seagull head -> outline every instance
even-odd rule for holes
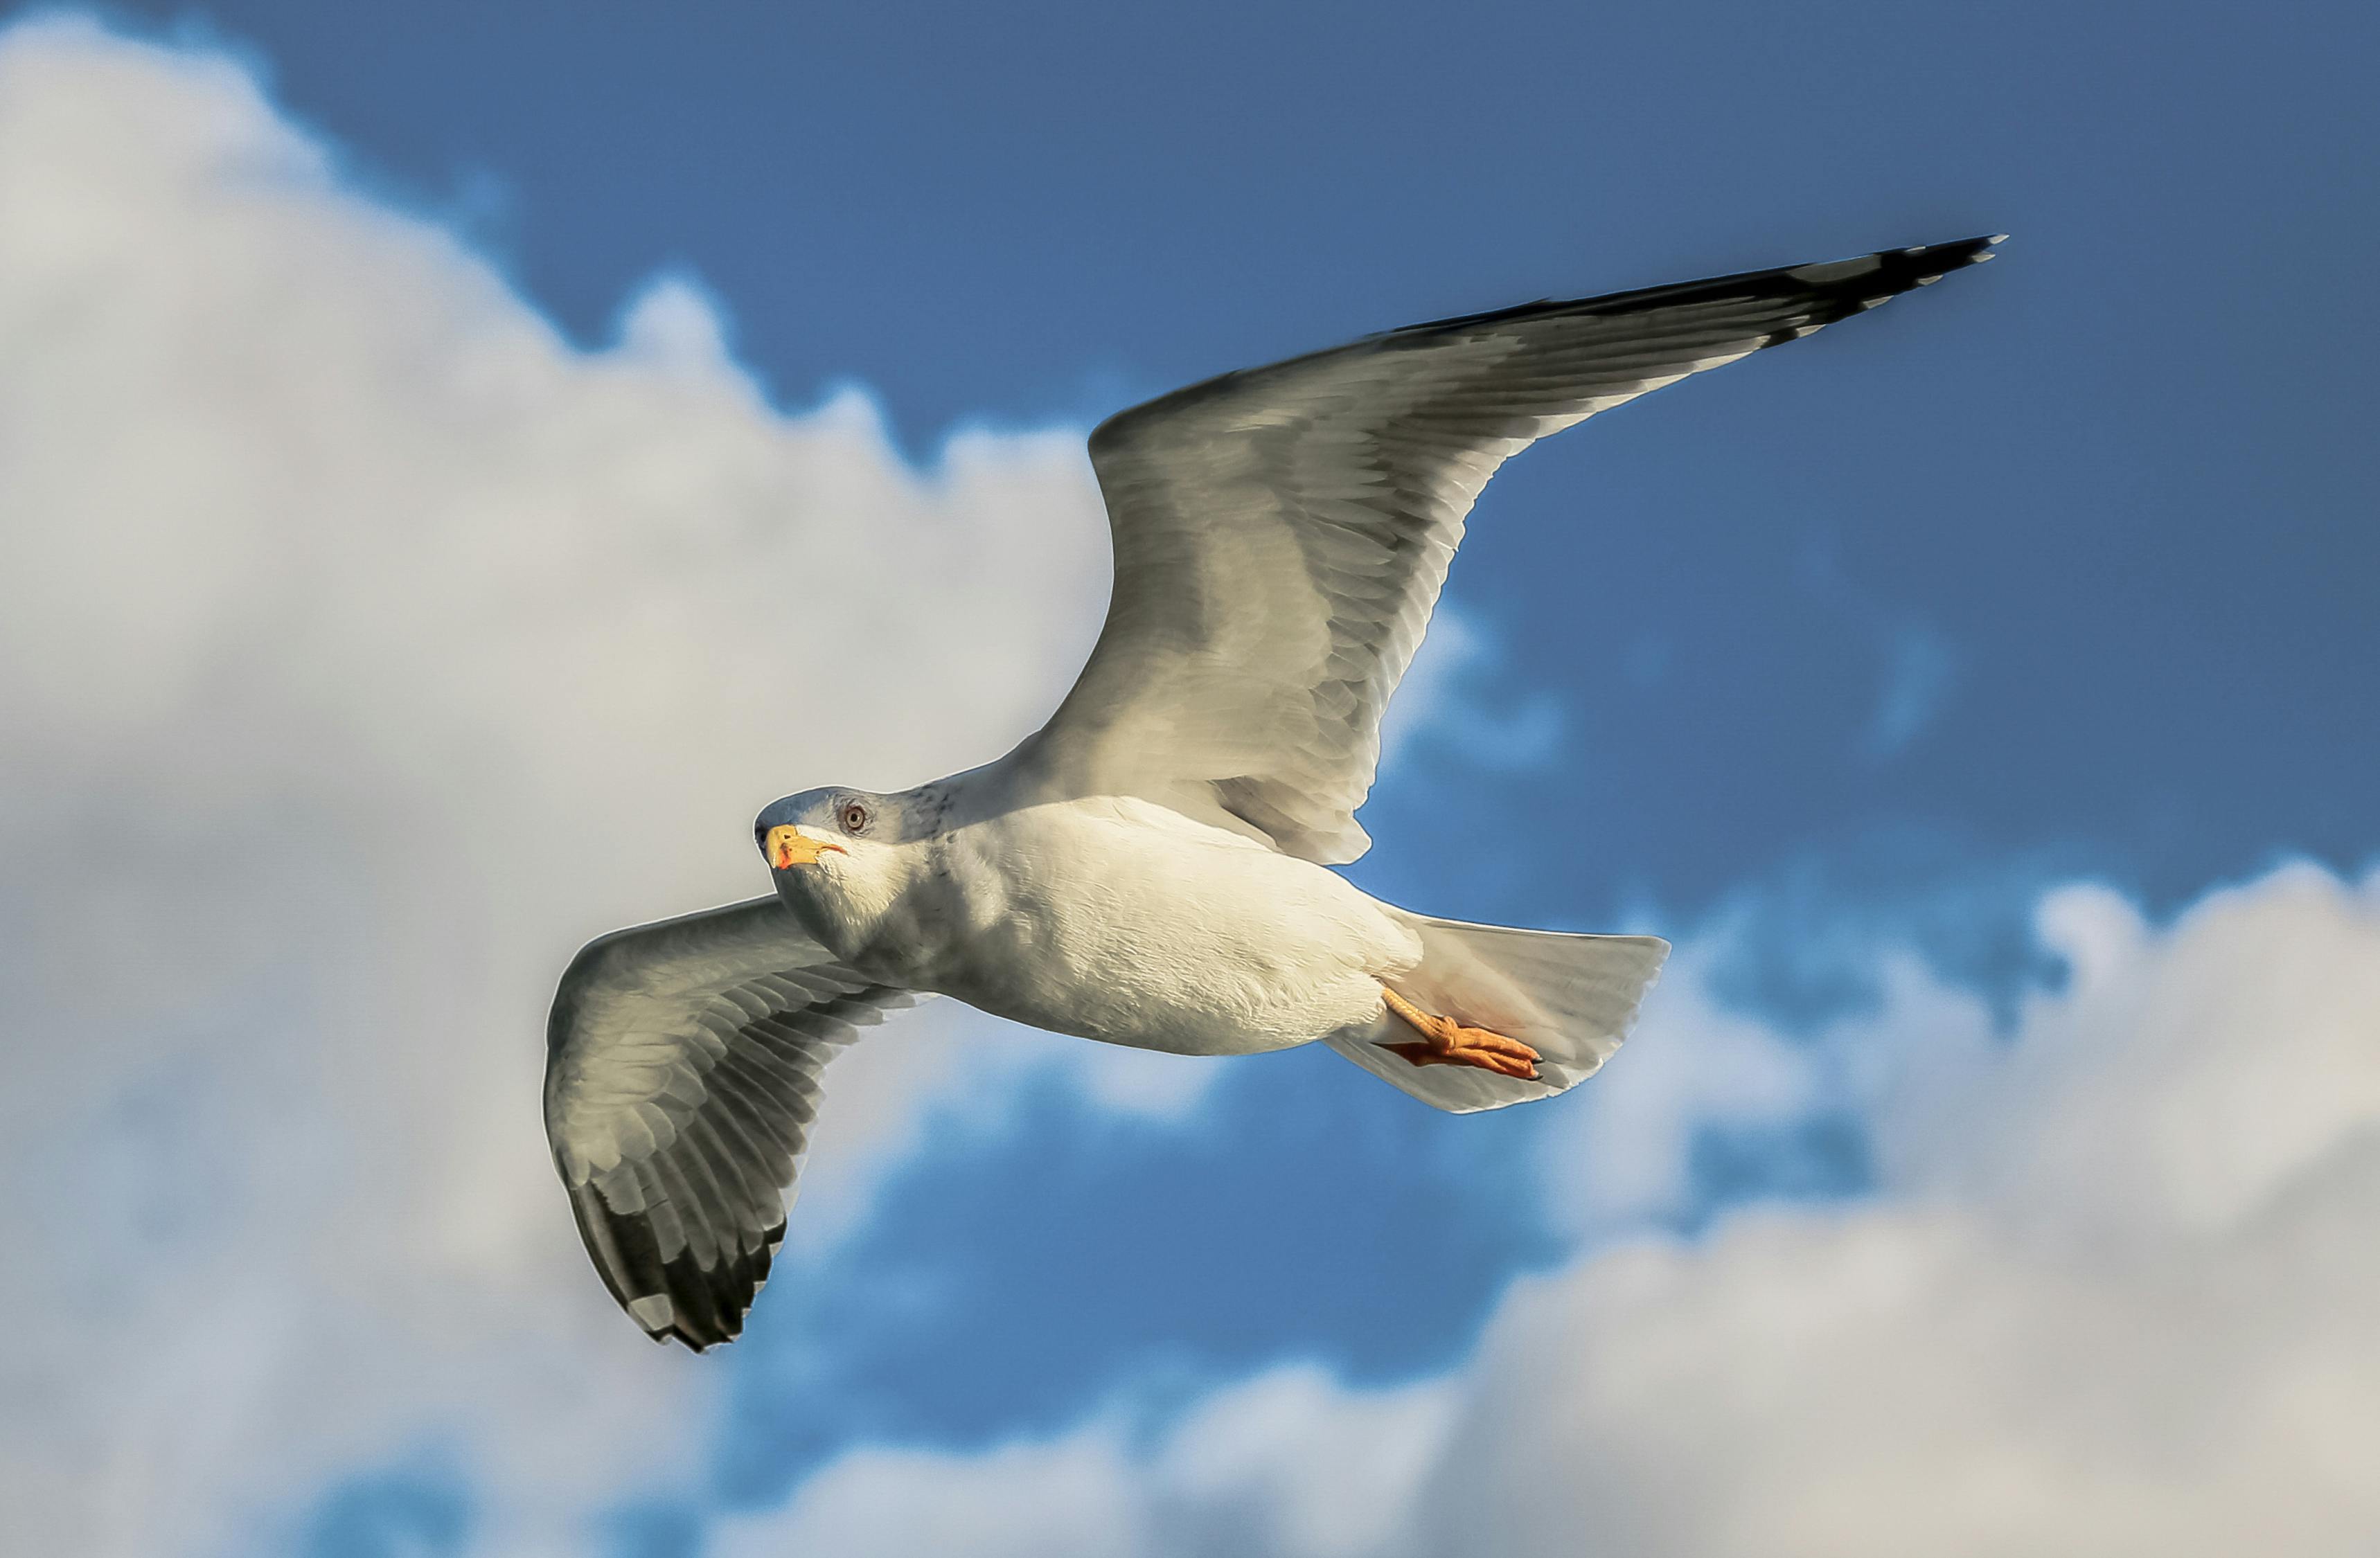
[[[813,790],[780,799],[763,809],[756,822],[756,839],[773,873],[817,867],[829,855],[850,856],[854,843],[886,838],[893,809],[887,797],[838,788]]]
[[[906,811],[903,797],[829,787],[785,797],[762,809],[755,824],[756,841],[768,863],[780,897],[826,946],[844,956],[844,941],[861,936],[897,895],[905,864]]]

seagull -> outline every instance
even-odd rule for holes
[[[1370,844],[1355,817],[1375,779],[1381,714],[1421,639],[1475,498],[1500,465],[1536,441],[1656,389],[1791,340],[1990,257],[1999,236],[1438,320],[1203,382],[1119,413],[1093,430],[1087,446],[1110,518],[1115,575],[1104,626],[1079,678],[1046,725],[996,762],[894,794],[835,786],[788,795],[759,812],[754,836],[773,878],[768,896],[601,936],[568,965],[551,1011],[544,1107],[549,1141],[585,1244],[611,1294],[650,1336],[700,1350],[736,1337],[779,1248],[829,1058],[887,1014],[931,994],[1054,1033],[1186,1056],[1249,1055],[1320,1042],[1425,1104],[1463,1113],[1553,1096],[1591,1076],[1622,1042],[1670,948],[1658,936],[1554,934],[1435,919],[1373,899],[1335,872]]]

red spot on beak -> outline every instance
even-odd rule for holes
[[[771,829],[766,840],[767,853],[772,869],[781,870],[814,864],[825,852],[848,853],[840,844],[810,839],[794,826],[786,825]]]

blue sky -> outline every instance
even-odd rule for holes
[[[1351,876],[1405,904],[1465,920],[1660,931],[1690,948],[1668,1022],[1715,1070],[1679,1073],[1659,1193],[1570,1206],[1559,1166],[1620,1152],[1630,1071],[1617,1061],[1593,1103],[1451,1120],[1319,1052],[1224,1067],[1121,1108],[1098,1083],[1037,1068],[898,1092],[908,1133],[814,1227],[798,1217],[743,1343],[711,1359],[644,1360],[618,1431],[668,1436],[671,1468],[556,1499],[582,1552],[734,1551],[738,1521],[819,1520],[866,1455],[965,1455],[1116,1435],[1144,1481],[1268,1371],[1315,1365],[1358,1403],[1469,1380],[1536,1285],[1597,1280],[1597,1252],[1626,1238],[1719,1251],[1716,1226],[1742,1210],[1865,1205],[1908,1181],[1898,1093],[1863,1081],[1866,1024],[2009,1039],[2109,945],[2191,946],[2218,886],[2305,861],[2346,902],[2380,845],[2374,361],[2380,24],[2365,9],[1215,5],[1171,11],[902,6],[114,7],[109,25],[164,45],[108,102],[144,103],[176,59],[246,70],[292,141],[331,149],[308,197],[459,242],[450,291],[509,330],[541,316],[569,375],[615,363],[693,426],[844,439],[856,470],[756,511],[791,515],[786,543],[920,550],[976,533],[987,595],[1048,583],[986,696],[951,667],[976,651],[958,626],[898,660],[868,660],[882,728],[795,743],[742,727],[698,781],[654,734],[718,660],[617,674],[533,759],[588,778],[589,803],[688,814],[630,869],[571,865],[572,900],[545,901],[459,843],[431,842],[398,869],[355,839],[353,803],[472,847],[497,833],[422,770],[490,762],[488,788],[543,794],[504,745],[395,694],[334,787],[293,759],[262,799],[222,803],[224,866],[261,900],[356,901],[237,842],[353,852],[367,908],[325,908],[305,981],[381,967],[335,938],[348,913],[403,927],[407,962],[494,968],[499,991],[622,918],[757,888],[716,863],[747,827],[735,796],[927,773],[829,770],[990,755],[1062,688],[1099,565],[1071,450],[1110,411],[1203,375],[1453,312],[2006,230],[1998,263],[1598,419],[1499,476],[1448,592],[1430,694],[1393,746]],[[309,1479],[226,1504],[236,1540],[331,1554],[543,1551],[468,1391],[334,1435]],[[258,731],[311,730],[353,700],[289,640],[225,629],[191,683],[223,698],[211,730],[253,712],[244,679],[295,689],[254,703]],[[204,1001],[166,1001],[140,1021],[188,1035],[285,1024],[288,1056],[319,1052],[261,910],[255,935],[184,949],[265,971]],[[262,1183],[342,1161],[215,1144],[203,1087],[157,1102],[159,1066],[91,1083],[92,1119],[159,1110],[198,1161]],[[593,491],[456,501],[495,539],[358,553],[431,581],[544,533]],[[118,724],[55,735],[17,782],[112,772]],[[1257,1551],[1136,1492],[1151,1551]],[[663,636],[700,603],[611,614],[556,640]],[[378,221],[319,241],[320,266],[364,272]],[[19,511],[67,518],[113,499],[99,475]],[[307,1228],[257,1248],[291,1272],[334,1262]],[[520,940],[485,944],[439,895],[460,890]],[[90,690],[43,680],[22,646],[30,710]],[[618,567],[669,575],[690,554],[657,543]],[[79,779],[39,804],[93,829]],[[371,1331],[322,1346],[376,1379]],[[370,594],[406,622],[444,586]],[[237,440],[201,417],[175,422],[201,453]],[[144,753],[181,739],[171,723],[119,725]],[[765,655],[771,623],[747,600],[737,629]],[[624,1321],[571,1345],[640,1346]],[[739,665],[735,692],[802,672]],[[395,1011],[448,1018],[439,987]]]
[[[2041,853],[2113,872],[2165,900],[2293,850],[2350,864],[2368,851],[2379,726],[2345,716],[2380,649],[2369,593],[2374,457],[2357,434],[2375,309],[2357,260],[2375,236],[2369,14],[2343,6],[2243,16],[2229,7],[1585,6],[1152,8],[740,6],[353,9],[257,3],[153,13],[248,47],[291,111],[335,137],[367,182],[456,218],[577,339],[606,339],[624,298],[658,270],[685,269],[722,300],[741,358],[792,405],[849,381],[878,396],[905,446],[924,451],[955,425],[1085,421],[1190,379],[1441,313],[1991,230],[2017,236],[2001,270],[1548,445],[1506,474],[1452,584],[1525,675],[1561,693],[1569,736],[1547,773],[1489,781],[1511,805],[1593,801],[1577,849],[1548,855],[1516,903],[1596,914],[1630,891],[1691,910],[1802,853],[1857,854],[1877,835],[1918,836],[1943,865]]]

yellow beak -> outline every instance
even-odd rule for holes
[[[781,870],[815,864],[825,851],[846,852],[839,844],[813,839],[794,825],[783,825],[770,830],[765,839],[765,851],[773,869]]]

